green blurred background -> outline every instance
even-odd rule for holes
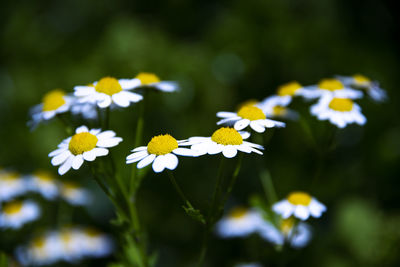
[[[272,246],[255,236],[242,240],[223,240],[213,237],[207,261],[210,266],[228,266],[241,261],[260,261],[266,266],[292,265],[303,266],[398,266],[400,262],[399,160],[400,156],[399,89],[399,33],[398,14],[394,1],[298,0],[196,1],[192,0],[148,1],[37,1],[2,1],[0,12],[0,135],[1,139],[0,165],[28,173],[40,168],[56,171],[47,156],[65,136],[62,126],[56,121],[40,126],[32,133],[26,126],[29,108],[40,102],[43,94],[56,87],[71,91],[74,85],[86,84],[108,75],[123,78],[133,77],[140,71],[154,72],[165,80],[178,80],[183,89],[177,94],[154,94],[147,100],[144,145],[153,135],[168,132],[180,140],[194,135],[209,136],[216,128],[216,111],[233,110],[237,104],[248,99],[261,99],[274,93],[280,84],[296,79],[306,86],[326,77],[359,73],[380,81],[390,99],[380,105],[366,99],[360,102],[368,122],[364,127],[352,126],[339,132],[337,149],[328,156],[319,184],[310,186],[316,167],[316,157],[297,122],[289,122],[287,128],[276,130],[263,158],[251,155],[245,158],[244,166],[228,206],[247,203],[252,194],[263,194],[258,177],[258,169],[269,168],[280,198],[293,190],[307,190],[328,206],[328,211],[321,219],[310,222],[314,227],[314,239],[308,247],[299,251],[275,252]],[[186,217],[180,207],[180,201],[168,181],[166,175],[149,172],[139,194],[139,211],[149,234],[152,251],[159,251],[159,266],[189,266],[196,257],[200,246],[201,227]],[[182,159],[175,175],[195,204],[204,208],[211,195],[218,161],[211,156],[197,159]],[[113,215],[111,207],[91,179],[87,168],[78,171],[70,171],[66,176],[90,187],[96,193],[96,200],[88,211],[78,209],[74,214],[74,221],[79,224],[97,224],[100,228],[111,231],[108,221]],[[125,141],[114,150],[125,170],[124,157],[132,150],[137,108],[113,111],[111,126]],[[13,243],[0,248],[12,253],[12,246],[26,241],[26,236],[14,233]],[[85,262],[80,265],[104,266],[108,261]],[[314,118],[307,117],[314,128],[320,127]]]

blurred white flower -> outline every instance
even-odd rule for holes
[[[302,220],[307,220],[310,216],[318,218],[322,215],[322,213],[326,211],[326,207],[316,199],[307,193],[298,191],[299,192],[293,192],[288,195],[286,199],[280,201],[274,204],[272,208],[274,212],[281,215],[285,220],[291,216],[293,216]]]
[[[27,182],[29,186],[29,190],[36,192],[40,194],[45,198],[49,200],[53,199],[57,197],[59,192],[58,185],[58,183],[54,176],[49,172],[40,170],[41,171],[37,171],[31,175],[27,177]]]
[[[258,104],[257,105],[259,108],[263,110],[267,117],[274,118],[280,118],[287,119],[296,120],[299,116],[297,112],[288,108],[287,109],[288,102],[283,98],[279,96],[275,95],[268,97]]]
[[[381,88],[378,81],[373,81],[364,75],[356,74],[357,75],[349,76],[337,76],[337,77],[344,85],[366,90],[367,94],[374,100],[378,102],[381,102],[386,100],[387,98],[387,94],[385,90]]]
[[[364,95],[361,91],[353,89],[349,87],[344,85],[340,80],[331,78],[329,79],[322,79],[317,85],[313,85],[305,87],[305,91],[308,92],[302,95],[305,99],[313,99],[322,97],[327,95],[332,97],[356,99],[360,98]]]
[[[90,120],[96,119],[98,115],[97,113],[96,106],[96,105],[97,104],[85,102],[87,103],[81,103],[79,102],[79,98],[77,98],[75,102],[71,107],[71,113],[75,115],[80,115],[85,119],[92,119]]]
[[[153,73],[144,72],[140,72],[134,79],[128,80],[123,80],[130,83],[135,89],[138,88],[151,88],[159,91],[166,92],[173,92],[178,90],[179,88],[178,83],[170,81],[161,81],[159,77]]]
[[[4,170],[0,172],[0,203],[6,201],[8,201],[27,192],[29,187],[28,186],[27,181],[21,177],[18,173],[10,171]]]
[[[31,201],[28,200],[24,201],[15,201],[9,202],[3,205],[2,209],[0,211],[0,228],[9,228],[16,229],[20,228],[25,224],[35,220],[40,216],[40,209],[38,205]]]
[[[60,184],[60,196],[66,201],[70,204],[76,206],[83,206],[89,204],[91,200],[91,195],[89,191],[75,183],[71,182],[64,182]]]
[[[52,165],[57,166],[61,165],[58,170],[59,175],[65,174],[71,167],[76,170],[80,168],[85,160],[88,161],[94,161],[99,156],[104,156],[108,154],[108,148],[116,146],[122,141],[122,138],[115,136],[115,132],[110,130],[101,132],[101,129],[93,129],[89,130],[86,126],[82,126],[76,129],[76,134],[64,140],[58,145],[58,149],[50,153],[49,152],[49,157],[53,157],[51,161]]]

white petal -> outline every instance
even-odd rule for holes
[[[178,155],[187,156],[197,156],[198,154],[197,152],[191,149],[185,148],[178,148],[174,150],[173,149],[173,153]]]
[[[121,142],[122,142],[122,138],[118,137],[113,137],[115,138],[103,139],[99,140],[96,145],[100,147],[113,147],[117,145]]]
[[[111,130],[107,130],[107,131],[102,132],[96,135],[98,139],[106,139],[110,138],[115,137],[116,133],[115,132]]]
[[[58,149],[57,149],[53,151],[48,154],[48,157],[53,157],[57,155],[62,153],[63,152],[67,150],[67,149],[63,147]]]
[[[304,220],[308,219],[309,215],[309,211],[307,207],[302,205],[297,205],[295,208],[294,214],[295,216],[296,217],[302,220]]]
[[[71,156],[71,152],[69,150],[65,150],[64,152],[58,155],[53,158],[52,157],[51,163],[53,166],[57,166],[61,164],[66,161],[69,156]]]
[[[83,163],[84,162],[83,157],[82,155],[78,155],[74,157],[72,163],[72,168],[76,170],[80,168]]]
[[[177,167],[178,163],[178,157],[171,153],[164,155],[164,164],[167,169],[173,170]]]
[[[135,152],[131,154],[126,157],[126,160],[130,160],[143,157],[148,155],[148,154],[147,150],[143,150],[141,151]]]
[[[76,133],[88,132],[90,130],[85,126],[81,126],[76,129]]]
[[[237,154],[237,149],[233,146],[229,145],[224,147],[222,152],[224,156],[228,158],[232,158],[236,156]]]
[[[110,96],[106,95],[105,94],[105,98],[104,96],[99,102],[98,100],[97,105],[101,108],[105,108],[110,106],[112,102],[112,100]]]
[[[219,112],[215,115],[217,115],[217,117],[222,118],[226,118],[237,117],[237,114],[233,112],[227,112],[221,111],[223,112]]]
[[[234,128],[238,131],[241,130],[245,128],[250,124],[250,120],[246,119],[243,119],[238,121],[234,124]]]
[[[139,94],[132,92],[125,91],[121,92],[122,95],[131,102],[135,103],[141,101],[143,98],[143,96]]]
[[[94,161],[96,157],[96,153],[95,153],[94,149],[91,150],[83,153],[83,158],[88,161]]]
[[[147,146],[141,146],[136,148],[132,150],[130,151],[132,152],[136,152],[140,151],[147,150]]]
[[[224,147],[224,146],[213,142],[208,144],[206,145],[207,144],[203,144],[207,146],[207,153],[211,155],[221,153]]]
[[[161,172],[165,169],[166,165],[168,162],[167,158],[165,156],[167,155],[160,155],[156,157],[152,165],[153,170],[157,173]]]
[[[119,92],[121,93],[115,93],[117,94],[112,95],[112,99],[114,103],[121,107],[128,107],[130,103],[128,99],[122,94],[123,91]]]
[[[99,148],[97,147],[92,150],[93,152],[96,156],[96,157],[101,156],[109,155],[107,154],[109,153],[108,149],[104,148]]]
[[[167,81],[163,81],[154,85],[156,88],[164,92],[173,92],[178,90],[179,89],[179,85],[175,82]]]
[[[81,97],[89,95],[95,92],[95,88],[91,86],[75,86],[74,89],[75,90],[74,95],[78,97]]]
[[[131,89],[140,85],[140,80],[135,78],[133,79],[121,79],[117,81],[119,82],[121,86],[124,90]]]
[[[143,159],[137,164],[137,168],[139,168],[139,169],[144,167],[148,165],[153,162],[153,161],[156,157],[156,155],[155,154],[151,154],[149,155]]]
[[[71,168],[74,157],[72,154],[63,164],[59,167],[58,172],[60,175],[63,175]]]
[[[250,123],[250,127],[255,131],[259,133],[263,133],[265,131],[265,127],[260,123],[257,121],[251,121]]]

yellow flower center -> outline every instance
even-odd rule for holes
[[[318,86],[320,89],[332,91],[339,90],[344,88],[343,84],[338,80],[336,79],[322,79],[318,84]]]
[[[57,89],[47,93],[43,98],[42,101],[43,104],[42,109],[43,112],[49,111],[53,111],[58,109],[59,107],[63,106],[66,102],[64,98],[65,94],[62,90],[58,89]]]
[[[16,214],[20,212],[23,206],[23,203],[20,201],[16,201],[12,202],[5,204],[3,208],[3,212],[9,215],[11,215]]]
[[[358,84],[366,84],[371,82],[371,80],[365,76],[358,74],[357,74],[353,76],[354,81]]]
[[[232,128],[226,127],[222,127],[214,132],[212,136],[211,135],[211,140],[219,144],[226,145],[239,145],[243,143],[243,139],[239,132]]]
[[[43,237],[38,237],[34,239],[32,243],[33,245],[33,247],[40,249],[44,247],[46,242],[45,238]]]
[[[34,173],[34,176],[38,178],[40,181],[45,182],[51,182],[55,179],[54,178],[52,174],[46,171],[39,170]]]
[[[287,236],[288,235],[290,231],[293,227],[295,223],[295,219],[292,217],[290,217],[286,219],[282,219],[280,227],[283,234]]]
[[[353,108],[353,101],[349,99],[345,98],[333,98],[329,104],[329,108],[336,111],[345,112],[351,111]]]
[[[96,147],[97,141],[98,143],[98,138],[94,135],[88,132],[83,132],[81,133],[75,134],[71,139],[69,143],[69,150],[70,150],[72,154],[77,155],[83,154],[83,153],[91,150]]]
[[[122,88],[118,80],[112,77],[105,77],[101,79],[100,79],[97,84],[96,83],[95,89],[97,92],[106,94],[110,96],[111,96],[122,91]]]
[[[135,77],[140,80],[142,86],[143,85],[147,85],[160,82],[160,80],[158,76],[152,73],[142,72]]]
[[[286,114],[287,110],[286,107],[280,106],[278,105],[273,107],[273,112],[272,110],[273,115],[277,116],[281,116]]]
[[[6,173],[1,175],[0,178],[3,181],[8,184],[8,183],[12,183],[18,180],[19,176],[17,173],[13,172],[6,172]]]
[[[309,205],[312,199],[312,197],[308,194],[304,192],[292,192],[287,198],[288,201],[294,205],[302,205],[306,206]]]
[[[302,87],[298,82],[294,81],[293,81],[280,86],[277,91],[277,94],[280,96],[293,96],[296,92],[298,90]]]
[[[168,134],[164,134],[166,135],[160,135],[153,137],[149,143],[148,142],[147,149],[148,153],[158,155],[163,155],[167,154],[171,152],[175,149],[179,147],[178,146],[177,140],[170,135]]]
[[[244,217],[247,214],[248,210],[246,208],[242,207],[237,207],[235,208],[229,213],[228,217],[235,219],[239,219]]]
[[[248,105],[240,108],[241,109],[237,112],[238,116],[243,117],[241,118],[252,120],[250,121],[262,119],[266,119],[266,117],[264,113],[260,108],[253,106]]]
[[[258,100],[254,99],[250,99],[241,103],[237,106],[237,110],[240,110],[242,107],[247,106],[254,106],[258,104],[259,102]]]

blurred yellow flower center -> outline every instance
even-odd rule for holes
[[[358,84],[363,84],[370,83],[371,81],[370,79],[365,76],[358,74],[357,74],[353,76],[354,81]]]
[[[46,171],[39,170],[34,173],[34,176],[38,178],[40,181],[45,182],[50,182],[54,181],[54,178],[52,174]]]
[[[85,230],[86,235],[93,238],[96,237],[100,236],[100,232],[97,230],[93,228],[89,228]]]
[[[71,139],[69,143],[69,150],[70,150],[72,154],[77,155],[83,154],[83,153],[91,150],[95,148],[98,141],[98,138],[94,135],[88,132],[84,132],[76,134],[71,138]]]
[[[281,116],[286,114],[287,110],[286,107],[280,106],[274,106],[273,109],[272,114],[273,112],[273,115],[277,116]]]
[[[76,184],[72,182],[65,182],[62,187],[61,192],[61,194],[68,197],[68,196],[73,195],[74,191],[79,189],[79,186]]]
[[[266,117],[264,113],[260,108],[253,106],[248,105],[246,106],[241,107],[237,114],[241,117],[245,119],[253,120],[266,119]]]
[[[33,245],[33,247],[38,248],[39,248],[39,249],[44,247],[46,242],[45,238],[41,237],[37,237],[39,238],[35,238],[32,243]]]
[[[318,87],[321,89],[332,91],[339,90],[344,88],[343,84],[338,80],[336,79],[323,79],[318,83]]]
[[[43,102],[42,111],[46,112],[47,111],[52,111],[56,110],[60,107],[64,105],[66,102],[64,98],[65,94],[62,90],[58,89],[57,89],[47,93],[47,94],[43,97],[42,104]]]
[[[281,226],[281,232],[282,230],[283,234],[287,236],[288,235],[290,231],[293,227],[295,223],[295,219],[292,217],[288,217],[290,218],[284,219],[281,222],[280,228]]]
[[[248,212],[248,210],[246,208],[242,207],[237,207],[235,208],[230,212],[229,217],[235,219],[239,219],[244,217]]]
[[[304,192],[292,192],[287,198],[288,201],[294,205],[302,205],[306,206],[309,205],[312,199],[312,197],[308,194]]]
[[[136,78],[140,80],[142,86],[143,85],[147,85],[160,82],[160,81],[159,77],[152,73],[142,72],[137,75]]]
[[[241,103],[237,106],[237,110],[240,110],[242,107],[247,106],[254,106],[260,102],[254,99],[250,99]]]
[[[243,139],[239,132],[232,128],[226,127],[222,127],[214,132],[212,136],[211,135],[211,140],[219,144],[226,145],[239,145],[243,143]]]
[[[20,201],[13,201],[15,202],[11,202],[4,205],[3,210],[4,213],[10,215],[12,215],[20,212],[23,206],[23,203]]]
[[[353,101],[349,99],[345,98],[333,98],[329,104],[329,108],[336,111],[345,112],[351,111],[353,108]]]
[[[170,153],[175,149],[179,147],[178,146],[177,140],[170,135],[168,134],[164,134],[166,135],[160,135],[153,137],[149,143],[148,142],[147,149],[148,153],[158,155],[164,155]]]
[[[112,77],[105,77],[101,79],[100,80],[95,86],[95,89],[97,92],[106,94],[110,96],[111,96],[122,91],[122,88],[118,80]]]
[[[72,234],[68,231],[64,230],[64,232],[60,234],[61,239],[63,243],[70,243],[68,242],[72,241]]]
[[[298,90],[302,87],[298,82],[294,81],[293,82],[287,83],[283,85],[282,85],[278,88],[277,93],[280,96],[293,96],[296,92]]]
[[[0,181],[1,181],[7,184],[9,183],[13,183],[17,181],[19,176],[17,173],[13,172],[7,172],[3,174],[2,173],[0,177]]]

